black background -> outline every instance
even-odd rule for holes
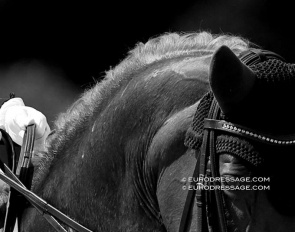
[[[13,91],[25,100],[26,104],[35,107],[46,114],[51,124],[58,112],[62,111],[86,89],[94,83],[94,79],[99,80],[104,76],[104,72],[117,65],[138,42],[145,42],[150,38],[166,32],[173,32],[178,31],[185,32],[205,30],[214,33],[228,33],[244,37],[266,49],[276,52],[283,56],[290,62],[295,62],[294,49],[294,10],[291,1],[235,0],[159,1],[102,1],[22,0],[0,0],[0,97],[6,97],[9,92]]]

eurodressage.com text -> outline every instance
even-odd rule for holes
[[[199,184],[199,183],[195,186],[190,185],[188,186],[182,186],[183,190],[218,190],[227,191],[246,190],[270,190],[270,186],[268,185],[252,185],[254,186],[248,185],[238,185],[240,186],[232,185],[207,185]]]
[[[235,182],[242,183],[246,182],[249,183],[254,182],[258,183],[257,182],[261,183],[270,182],[270,177],[237,177],[231,176],[213,177],[206,177],[200,176],[198,177],[191,177],[185,178],[185,177],[181,180],[183,183],[188,182],[190,183],[193,182],[197,183],[202,182],[210,182],[231,183]]]
[[[184,185],[182,190],[218,190],[216,189],[229,191],[240,190],[270,190],[270,185],[246,185],[243,183],[263,183],[270,182],[270,177],[235,177],[231,176],[215,177],[206,177],[200,176],[195,178],[196,177],[183,178],[182,181],[184,183],[188,182],[191,183],[195,182],[197,184],[191,184],[188,186]],[[220,185],[214,183],[226,183]],[[206,184],[210,182],[214,184]]]

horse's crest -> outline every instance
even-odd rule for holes
[[[92,231],[194,231],[263,231],[290,232],[295,230],[293,190],[285,191],[279,187],[292,179],[292,156],[294,152],[295,114],[292,108],[295,81],[294,65],[287,63],[277,54],[252,48],[247,40],[231,36],[213,36],[208,33],[194,33],[187,35],[167,34],[138,45],[119,65],[107,73],[105,79],[86,92],[66,113],[60,115],[55,124],[55,133],[49,137],[46,157],[36,169],[32,191],[55,207]],[[235,191],[227,187],[233,184],[220,182],[205,183],[204,179],[195,181],[199,176],[215,178],[236,177],[250,178],[269,177],[271,190],[254,190],[255,182],[249,183],[249,191]],[[21,216],[19,231],[53,231],[37,212],[30,207],[25,208]],[[286,157],[285,169],[278,165],[277,157]],[[214,191],[194,188],[200,185],[212,187]],[[244,186],[248,183],[237,182],[234,187]]]

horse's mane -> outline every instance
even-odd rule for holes
[[[148,66],[162,60],[189,56],[200,57],[211,56],[221,45],[226,45],[237,55],[241,52],[249,48],[251,42],[238,36],[226,35],[214,35],[207,32],[201,32],[199,33],[168,33],[151,39],[146,43],[138,43],[134,49],[130,50],[126,58],[115,67],[107,71],[104,78],[92,88],[86,91],[66,112],[59,115],[54,125],[56,132],[52,139],[49,139],[48,149],[50,152],[44,161],[42,167],[48,166],[48,163],[53,159],[53,155],[58,153],[63,148],[65,143],[73,138],[77,133],[81,133],[85,128],[90,126],[86,123],[93,120],[91,118],[103,110],[111,100],[111,98],[120,88],[122,84],[128,82],[135,75]]]
[[[99,107],[101,100],[109,95],[112,90],[119,87],[122,81],[132,77],[132,73],[135,73],[139,70],[155,62],[165,59],[169,59],[184,56],[192,55],[200,57],[210,55],[221,46],[225,45],[238,55],[240,53],[248,48],[251,43],[247,40],[237,36],[225,35],[214,35],[207,32],[202,32],[200,33],[171,33],[162,35],[151,39],[146,43],[138,43],[133,50],[129,51],[128,56],[118,65],[114,68],[107,71],[105,76],[101,82],[97,84],[91,89],[85,92],[82,96],[65,114],[61,114],[54,124],[58,128],[62,128],[66,122],[72,119],[76,119],[76,115],[80,121],[82,116],[83,118],[86,112],[92,113],[95,108]]]

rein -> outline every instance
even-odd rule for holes
[[[24,143],[21,149],[19,157],[18,162],[16,162],[17,158],[14,154],[13,166],[17,166],[16,171],[14,171],[15,168],[13,167],[11,173],[15,172],[17,177],[21,183],[24,183],[26,187],[30,187],[28,181],[29,180],[28,176],[28,172],[30,168],[30,161],[32,157],[34,143],[35,133],[35,125],[29,125],[24,136]],[[17,211],[17,207],[21,204],[20,199],[18,193],[14,190],[10,190],[9,197],[5,220],[4,227],[4,232],[8,231],[12,231],[17,217],[18,212]],[[4,163],[5,167],[5,173],[9,173],[8,168]],[[7,138],[9,138],[8,136],[7,134]]]
[[[1,130],[2,136],[6,142],[8,142],[10,150],[9,154],[11,155],[12,164],[12,168],[3,162],[2,168],[4,169],[4,173],[0,173],[0,179],[7,183],[12,188],[9,194],[9,200],[7,204],[7,208],[4,227],[4,232],[11,232],[13,231],[17,216],[20,216],[20,212],[17,212],[17,207],[20,202],[20,196],[23,196],[45,219],[53,226],[56,231],[63,232],[68,232],[56,219],[79,232],[91,232],[91,231],[77,222],[70,218],[54,207],[49,204],[41,198],[28,189],[30,186],[30,181],[28,177],[31,168],[30,165],[33,152],[34,143],[35,137],[35,125],[29,125],[26,130],[23,141],[23,143],[18,161],[18,165],[15,171],[16,157],[14,149],[12,140],[8,134],[3,130]]]
[[[192,178],[201,180],[197,184],[193,182],[191,183],[192,187],[189,191],[186,200],[185,205],[180,223],[179,232],[183,232],[188,231],[188,219],[189,213],[192,209],[194,200],[193,198],[195,194],[195,198],[197,207],[197,228],[199,232],[206,231],[212,231],[212,212],[209,212],[209,208],[212,209],[212,205],[205,204],[209,201],[216,203],[217,212],[218,216],[217,218],[220,228],[220,232],[227,232],[226,221],[224,212],[223,199],[222,193],[219,189],[215,188],[214,193],[215,198],[213,199],[212,193],[209,191],[204,191],[203,186],[207,183],[204,183],[204,177],[213,177],[215,181],[219,175],[218,162],[216,162],[215,135],[215,131],[210,128],[205,127],[204,132],[201,150],[200,154],[196,152],[196,158],[197,160],[194,172]],[[214,98],[209,111],[208,118],[213,119],[217,119],[220,113],[220,109],[217,102]],[[219,185],[220,183],[215,182],[214,185]],[[208,167],[207,163],[210,163],[210,168]],[[204,220],[205,215],[208,221]]]

